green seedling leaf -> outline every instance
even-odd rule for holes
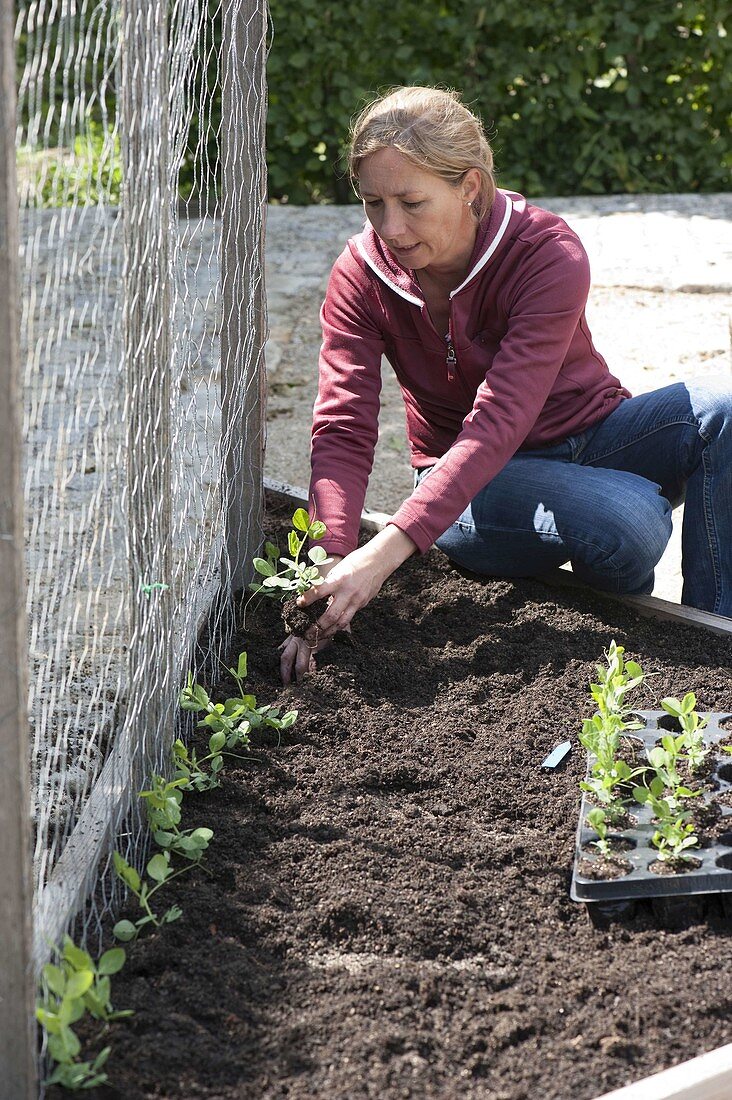
[[[57,1035],[53,1034],[49,1034],[48,1039],[48,1050],[55,1062],[66,1063],[73,1061],[80,1052],[81,1048],[81,1043],[75,1034],[69,1029],[65,1029],[62,1033]]]
[[[161,919],[161,923],[173,923],[182,917],[184,911],[175,905],[169,908],[163,915]]]
[[[92,985],[94,981],[94,975],[92,971],[88,970],[74,972],[68,979],[65,995],[68,999],[76,999],[82,997]]]
[[[327,553],[323,547],[319,546],[314,546],[308,552],[308,558],[316,565],[321,565],[329,560]]]
[[[324,537],[327,529],[325,524],[321,521],[315,520],[310,526],[308,531],[309,539],[318,540]]]
[[[206,827],[200,827],[195,829],[191,835],[194,838],[205,842],[206,846],[214,836],[213,830]]]
[[[159,853],[151,858],[146,869],[148,876],[158,883],[164,882],[170,873],[169,859],[167,851],[166,853]]]
[[[224,748],[226,741],[226,733],[222,731],[213,734],[209,740],[209,753],[219,753]]]
[[[267,560],[255,556],[252,563],[256,571],[261,575],[265,577],[270,577],[276,574],[276,568]]]
[[[301,540],[299,539],[296,531],[290,531],[288,535],[288,547],[289,553],[292,558],[296,558],[300,550]]]
[[[129,942],[133,940],[138,936],[138,928],[130,920],[121,920],[114,925],[113,930],[113,936],[122,942]]]
[[[114,868],[119,877],[136,893],[140,892],[141,882],[139,873],[125,861],[121,854],[115,851],[113,854],[113,860]]]
[[[76,946],[68,935],[64,936],[63,959],[69,963],[75,970],[93,970],[93,963],[89,954]]]
[[[308,532],[311,525],[309,516],[306,510],[302,508],[298,508],[293,515],[292,520],[292,524],[294,528],[304,533]]]
[[[166,849],[170,848],[176,840],[176,834],[163,830],[156,830],[153,835],[156,844],[160,847]]]
[[[66,977],[62,970],[53,964],[48,963],[43,969],[42,973],[45,981],[50,991],[60,997],[63,996],[66,985]]]
[[[61,1025],[57,1014],[52,1012],[41,1006],[37,1006],[35,1010],[35,1015],[37,1020],[49,1035],[59,1034],[61,1029]]]
[[[92,1065],[92,1069],[97,1072],[105,1065],[111,1052],[111,1047],[107,1046],[97,1056]],[[131,1010],[127,1010],[123,1013],[115,1013],[115,1016],[119,1018],[122,1015],[128,1016],[134,1014]]]
[[[123,948],[112,948],[105,952],[101,957],[97,965],[97,970],[100,975],[112,975],[119,972],[124,965],[126,958],[126,953]]]
[[[246,679],[247,675],[247,652],[243,652],[239,654],[237,672],[238,678],[242,680]]]

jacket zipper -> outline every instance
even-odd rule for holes
[[[453,382],[455,379],[455,370],[457,361],[454,346],[452,342],[451,336],[448,332],[447,341],[447,353],[446,357],[447,375],[448,381]]]

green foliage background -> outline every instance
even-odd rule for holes
[[[482,117],[493,143],[500,183],[529,195],[635,192],[729,191],[731,162],[728,139],[732,107],[732,66],[730,62],[731,0],[536,0],[532,3],[468,0],[350,0],[270,0],[274,37],[268,63],[269,108],[268,151],[271,196],[295,203],[352,199],[340,162],[350,117],[377,92],[395,84],[435,84],[457,88]]]
[[[457,88],[482,117],[493,144],[500,184],[531,195],[730,190],[732,98],[732,0],[539,0],[526,4],[503,0],[270,0],[272,42],[267,67],[269,101],[267,151],[271,199],[295,203],[355,201],[342,165],[350,118],[377,93],[397,84],[423,84]],[[218,55],[221,39],[220,0],[207,0],[210,21],[198,51],[198,66],[189,91],[202,109],[195,112],[180,175],[180,193],[185,199],[215,186],[221,119]],[[111,135],[115,113],[115,73],[107,73],[102,92],[85,96],[81,143],[90,195],[105,191],[108,202],[119,198],[118,153]],[[64,98],[101,85],[93,56],[82,73],[76,68],[66,83],[50,78],[36,96],[51,122],[45,126],[46,144],[68,145],[57,124]],[[49,56],[71,33],[62,5],[49,10],[45,32]],[[112,20],[112,4],[87,4],[76,17],[79,23]],[[43,180],[43,199],[54,206],[65,185],[57,173]],[[18,69],[22,74],[27,36],[19,34]]]

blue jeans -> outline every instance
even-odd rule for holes
[[[546,448],[517,453],[475,498],[455,523],[437,541],[437,546],[458,564],[476,573],[507,577],[535,575],[571,561],[573,572],[588,585],[614,593],[645,594],[652,591],[655,567],[671,537],[671,509],[685,500],[682,540],[683,603],[732,617],[732,387],[706,381],[674,384],[624,401],[607,418],[583,433]],[[416,471],[417,482],[429,474],[429,468]]]

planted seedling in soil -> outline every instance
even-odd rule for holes
[[[239,655],[237,667],[228,669],[238,685],[239,696],[227,699],[224,703],[213,703],[202,686],[194,682],[192,673],[189,673],[187,683],[181,694],[180,703],[182,709],[195,713],[205,713],[205,717],[198,723],[198,728],[211,730],[207,754],[199,759],[194,749],[188,749],[182,740],[177,739],[174,744],[175,776],[183,790],[205,791],[219,786],[224,755],[239,756],[233,750],[250,748],[250,732],[262,728],[271,728],[279,732],[292,726],[297,718],[297,711],[289,711],[281,715],[281,708],[276,706],[257,706],[257,697],[244,691],[244,684],[247,674],[247,653],[243,652]]]
[[[305,559],[300,558],[307,539],[315,541],[323,538],[326,533],[326,525],[317,520],[311,521],[306,509],[298,508],[292,516],[292,529],[288,535],[289,557],[280,556],[279,548],[270,542],[265,543],[265,558],[255,557],[252,562],[255,569],[263,578],[261,583],[254,582],[249,586],[252,591],[282,602],[282,618],[289,633],[302,637],[321,615],[323,610],[315,607],[303,608],[297,606],[297,598],[312,588],[321,585],[324,580],[320,573],[319,567],[331,561],[323,547],[315,546],[308,550]]]
[[[137,898],[140,907],[145,915],[134,922],[127,920],[120,920],[113,928],[114,937],[124,942],[135,940],[142,929],[150,923],[157,928],[177,920],[182,916],[182,910],[175,904],[161,914],[155,912],[151,905],[152,899],[160,888],[192,867],[192,863],[177,870],[173,868],[169,851],[160,852],[153,856],[146,866],[146,873],[150,882],[143,880],[137,870],[129,864],[119,852],[115,851],[113,855],[113,862],[116,873]]]
[[[112,1006],[110,976],[119,972],[125,961],[125,950],[119,947],[106,951],[95,965],[88,953],[77,947],[68,935],[64,937],[63,950],[57,952],[57,961],[46,965],[42,972],[42,997],[36,1008],[36,1017],[46,1033],[49,1054],[56,1064],[45,1085],[58,1085],[71,1090],[88,1090],[107,1081],[104,1066],[112,1049],[106,1046],[92,1062],[79,1060],[81,1044],[73,1028],[87,1013],[103,1024],[102,1035],[110,1022],[134,1015],[131,1010],[115,1011]]]
[[[210,828],[201,827],[188,830],[180,830],[182,792],[180,788],[186,786],[188,781],[186,777],[178,777],[171,782],[160,776],[153,776],[151,789],[141,791],[140,796],[145,802],[148,820],[156,844],[164,850],[174,852],[194,862],[199,862],[210,841],[213,837],[213,832]]]

